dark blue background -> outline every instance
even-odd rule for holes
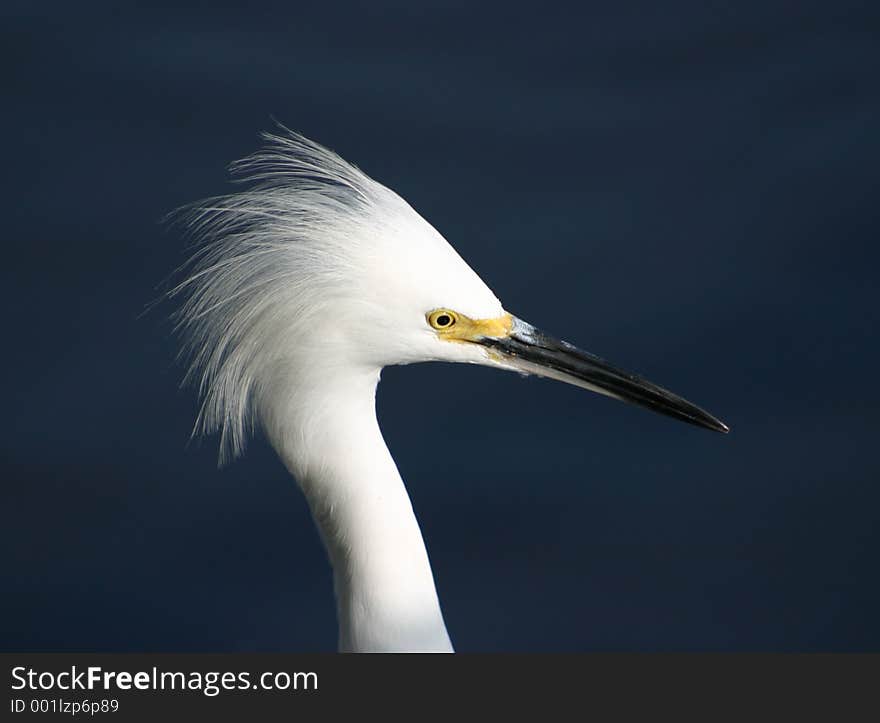
[[[454,244],[516,314],[695,400],[732,425],[730,436],[712,434],[562,385],[477,368],[430,365],[388,369],[379,392],[380,417],[422,522],[450,632],[459,650],[863,650],[880,648],[878,389],[878,162],[880,158],[880,17],[876,3],[652,2],[504,5],[400,0],[359,9],[330,3],[154,4],[151,10],[122,9],[123,4],[4,2],[2,12],[3,249],[2,582],[0,643],[18,650],[333,650],[336,639],[330,572],[302,497],[264,441],[255,441],[244,459],[218,473],[215,441],[185,446],[198,405],[193,391],[180,391],[166,304],[138,319],[162,279],[184,259],[181,238],[158,223],[175,206],[228,189],[224,164],[253,150],[271,115],[333,148],[403,195]]]

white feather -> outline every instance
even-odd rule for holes
[[[184,299],[175,318],[189,365],[186,381],[197,385],[203,402],[193,434],[221,433],[220,463],[241,454],[254,427],[272,417],[277,392],[302,365],[305,354],[314,363],[330,364],[353,357],[378,369],[387,364],[454,357],[459,361],[466,352],[438,342],[424,325],[424,311],[456,303],[455,309],[479,319],[501,315],[501,303],[446,241],[396,193],[378,183],[328,149],[284,128],[282,134],[264,133],[264,149],[231,165],[234,176],[251,187],[235,194],[208,199],[183,209],[176,217],[186,225],[198,249],[184,269],[188,276],[169,293]]]
[[[187,269],[188,276],[170,294],[184,298],[176,318],[190,362],[187,378],[198,384],[203,401],[195,433],[221,431],[221,460],[242,452],[248,435],[258,423],[302,488],[333,564],[342,650],[451,650],[422,536],[405,487],[375,419],[375,389],[383,366],[429,360],[481,363],[543,375],[636,402],[717,431],[727,431],[723,423],[678,397],[562,342],[552,340],[520,320],[503,317],[510,326],[503,354],[490,354],[485,341],[500,342],[501,336],[474,336],[452,344],[428,324],[431,310],[444,308],[472,319],[497,320],[505,314],[499,301],[449,244],[400,197],[324,148],[296,134],[266,135],[266,148],[232,167],[251,189],[191,206],[182,217],[200,245]]]

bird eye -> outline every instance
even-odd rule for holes
[[[456,315],[452,311],[441,309],[430,313],[428,316],[428,322],[434,329],[443,330],[450,328],[456,323]]]

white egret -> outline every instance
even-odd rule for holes
[[[195,204],[183,216],[200,245],[184,279],[170,294],[184,298],[176,318],[190,363],[187,379],[199,385],[202,403],[194,434],[220,432],[222,460],[242,453],[248,434],[260,426],[305,495],[333,566],[341,651],[452,651],[423,539],[405,487],[377,424],[374,396],[383,366],[428,361],[466,362],[550,377],[642,406],[712,430],[727,432],[725,424],[687,401],[542,332],[507,312],[495,295],[440,234],[399,196],[324,147],[285,129],[278,134],[265,134],[265,149],[232,165],[233,173],[252,184],[247,190]]]

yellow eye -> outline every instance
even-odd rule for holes
[[[457,316],[454,312],[446,309],[438,309],[428,314],[427,319],[429,324],[435,329],[439,331],[450,329],[456,324]]]

